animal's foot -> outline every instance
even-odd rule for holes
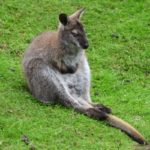
[[[109,114],[113,112],[112,111],[111,108],[109,108],[105,106],[102,104],[93,104],[94,107],[104,112]]]
[[[92,118],[99,120],[105,120],[107,118],[107,114],[103,111],[100,110],[96,108],[90,108],[86,110],[86,115]]]

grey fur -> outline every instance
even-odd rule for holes
[[[44,103],[50,103],[52,104],[59,103],[65,106],[74,108],[74,109],[91,117],[98,119],[105,119],[106,116],[104,111],[109,112],[111,111],[107,107],[103,106],[98,107],[91,102],[90,93],[90,71],[86,56],[83,48],[88,48],[88,41],[83,27],[79,20],[80,15],[82,11],[77,11],[76,13],[66,18],[69,23],[66,24],[66,20],[62,21],[66,15],[59,15],[62,16],[61,21],[66,25],[60,24],[57,32],[47,32],[43,33],[34,39],[29,46],[24,56],[23,63],[23,68],[26,80],[27,80],[28,86],[31,92],[35,98]],[[73,29],[77,30],[75,33],[71,33]],[[77,35],[73,35],[78,31]]]

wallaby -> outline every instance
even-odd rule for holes
[[[132,127],[128,124],[116,117],[111,114],[111,109],[101,104],[96,104],[91,101],[90,94],[90,71],[86,56],[84,51],[89,47],[88,42],[86,34],[83,26],[81,22],[80,23],[80,18],[84,11],[84,9],[80,9],[73,14],[69,16],[63,13],[59,15],[59,19],[60,23],[57,32],[47,32],[43,33],[35,38],[31,43],[28,48],[24,56],[23,62],[23,66],[25,77],[27,81],[29,88],[34,97],[43,103],[48,104],[55,104],[59,103],[67,107],[70,107],[77,111],[97,120],[106,120],[110,124],[122,130],[132,137],[136,141],[141,144],[146,144],[145,138]]]

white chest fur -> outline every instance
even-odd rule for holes
[[[68,66],[75,67],[78,63],[79,65],[80,60],[82,56],[83,51],[82,50],[77,53],[72,53],[64,56],[63,61],[67,67]]]

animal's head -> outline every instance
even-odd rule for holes
[[[83,26],[80,21],[80,18],[84,11],[84,9],[81,9],[77,11],[73,14],[69,16],[68,15],[63,13],[59,15],[59,19],[60,23],[59,30],[61,31],[63,40],[71,44],[75,45],[75,46],[83,49],[87,49],[89,45],[88,46],[88,42],[86,34]]]

